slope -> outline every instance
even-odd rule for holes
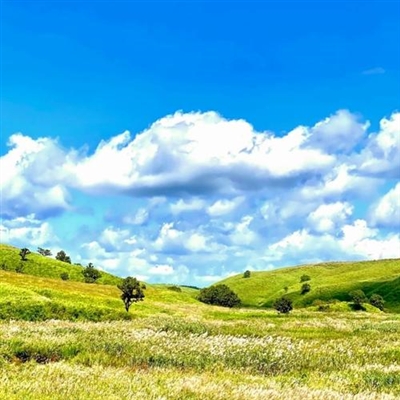
[[[358,289],[362,289],[369,296],[376,293],[384,297],[386,302],[385,306],[388,310],[400,312],[400,259],[389,259],[385,260],[352,262],[334,262],[279,269],[271,271],[257,272],[251,272],[250,278],[244,278],[242,274],[227,278],[217,283],[227,285],[238,294],[244,306],[271,306],[276,298],[285,295],[292,299],[296,307],[304,307],[310,305],[317,299],[326,300],[336,299],[343,301],[350,301],[349,292]],[[308,282],[311,286],[311,291],[304,295],[300,294],[302,284],[300,280],[302,275],[309,275],[312,279]]]

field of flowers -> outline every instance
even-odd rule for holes
[[[10,321],[0,323],[0,399],[7,399],[160,399],[309,399],[400,399],[400,316],[395,314],[343,313],[322,313],[306,311],[297,311],[286,317],[275,313],[255,310],[228,310],[209,306],[209,313],[188,304],[186,318],[162,314],[138,318],[131,321],[93,322],[46,321],[42,322]]]

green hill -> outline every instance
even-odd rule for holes
[[[57,260],[53,258],[43,256],[37,253],[33,252],[28,255],[26,261],[21,261],[21,257],[19,255],[20,249],[9,245],[0,244],[0,269],[7,271],[16,271],[20,265],[22,266],[24,274],[33,275],[42,277],[55,278],[60,279],[60,274],[64,272],[68,273],[70,280],[74,281],[83,282],[84,278],[82,274],[83,267],[78,265],[71,264]],[[102,271],[102,275],[98,281],[98,283],[102,284],[117,285],[122,279]]]
[[[368,297],[375,293],[379,294],[386,300],[385,307],[391,311],[400,312],[400,259],[389,259],[385,260],[352,262],[334,262],[279,269],[271,271],[257,272],[251,272],[250,278],[244,278],[242,274],[227,278],[217,283],[227,285],[238,294],[244,306],[271,306],[276,298],[286,295],[293,300],[295,307],[303,307],[311,305],[317,299],[325,301],[335,299],[342,301],[349,301],[349,291],[360,289],[364,291]],[[302,275],[307,275],[312,279],[308,282],[311,286],[311,291],[303,295],[300,294],[302,284],[300,280]]]
[[[145,301],[132,306],[130,314],[125,312],[120,296],[120,291],[116,286],[122,279],[104,272],[96,284],[83,283],[82,267],[62,262],[33,253],[29,254],[27,261],[21,262],[19,255],[19,249],[6,245],[0,245],[0,319],[20,319],[37,321],[51,319],[80,320],[89,320],[94,321],[127,319],[159,313],[175,315],[186,315],[193,304],[200,305],[195,298],[198,291],[192,288],[182,287],[177,291],[175,286],[165,285],[146,285],[145,294]],[[62,272],[69,273],[70,280],[64,281],[59,277]],[[23,272],[17,274],[16,269],[22,262]]]

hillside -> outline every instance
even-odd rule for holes
[[[353,290],[361,289],[369,296],[375,293],[380,294],[386,301],[385,307],[391,311],[400,312],[400,259],[387,259],[387,260],[352,262],[334,262],[278,269],[273,271],[251,272],[250,278],[244,278],[242,274],[227,278],[217,283],[227,285],[238,294],[244,306],[271,306],[276,298],[286,294],[294,303],[296,307],[310,306],[316,299],[326,300],[335,299],[343,301],[349,301],[348,293]],[[301,285],[300,280],[301,275],[307,275],[312,279],[308,282],[311,286],[311,291],[304,295],[300,294]]]

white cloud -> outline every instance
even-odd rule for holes
[[[372,68],[362,71],[363,75],[377,75],[384,74],[386,72],[384,68],[380,67],[374,67],[376,68]]]
[[[396,228],[400,227],[400,183],[396,183],[398,184],[387,193],[373,206],[371,210],[372,214],[371,218],[374,225],[382,227],[391,227]]]
[[[169,265],[156,265],[158,266],[151,267],[148,271],[149,274],[152,275],[170,276],[174,274],[174,268]]]
[[[237,197],[232,200],[222,199],[223,200],[218,200],[210,206],[207,208],[207,212],[210,216],[215,217],[221,216],[230,213],[234,210],[244,201],[244,197],[242,195],[241,197]]]
[[[197,211],[202,210],[205,206],[205,201],[198,198],[193,198],[186,201],[180,198],[177,202],[170,204],[170,209],[173,214],[179,214],[185,212]]]
[[[307,219],[310,226],[316,231],[322,233],[331,232],[340,227],[346,222],[348,218],[352,213],[353,207],[348,203],[338,202],[333,203],[320,205],[317,209],[310,213]]]

